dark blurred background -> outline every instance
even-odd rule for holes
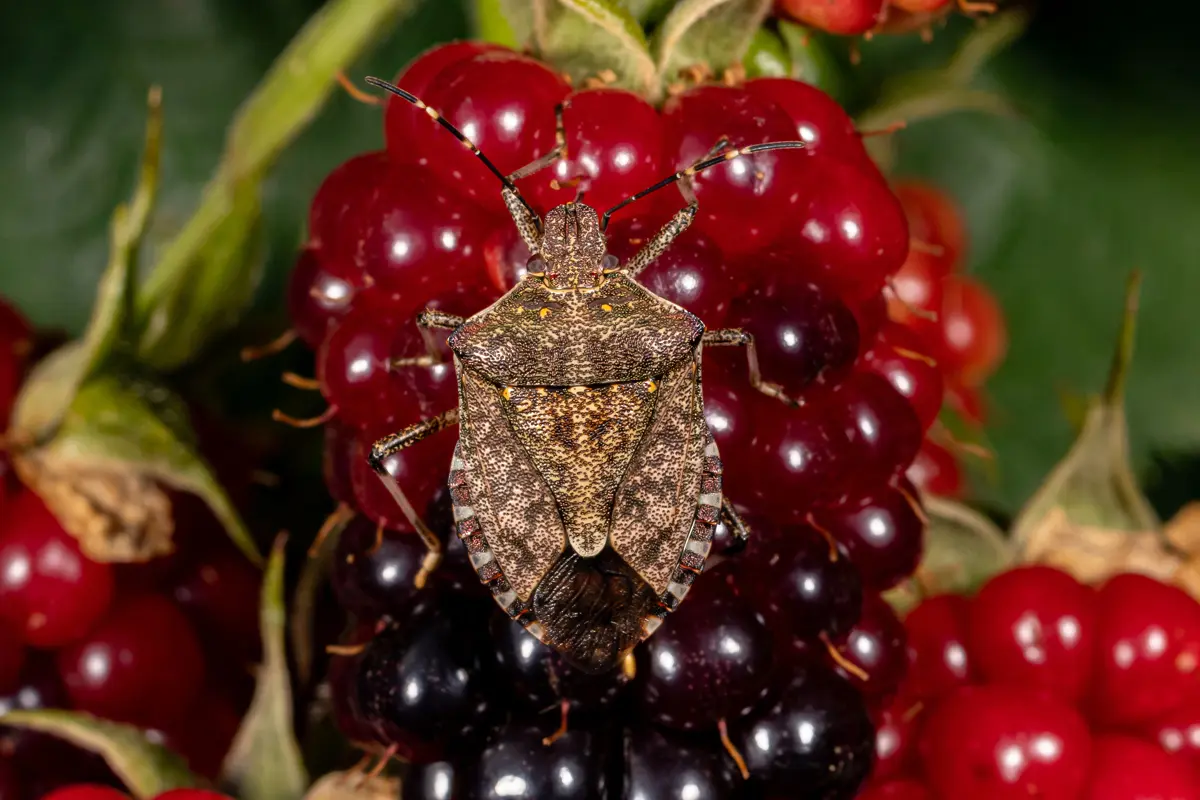
[[[1068,446],[1073,434],[1060,398],[1101,389],[1119,321],[1125,277],[1134,266],[1146,271],[1138,347],[1127,404],[1136,461],[1165,514],[1200,490],[1200,345],[1196,307],[1200,293],[1200,73],[1193,54],[1200,8],[1186,3],[1136,4],[1074,0],[1033,5],[1034,21],[1022,40],[984,69],[980,82],[1006,96],[1019,114],[1013,119],[962,113],[913,124],[897,135],[896,175],[922,177],[948,190],[962,205],[970,227],[969,270],[990,283],[1004,307],[1012,339],[1006,364],[989,384],[991,410],[987,441],[996,453],[996,470],[981,474],[975,495],[1000,512],[1013,512]],[[105,2],[0,3],[0,293],[10,297],[38,324],[77,333],[83,327],[107,253],[107,227],[112,208],[129,193],[143,134],[145,93],[151,82],[163,85],[166,122],[162,193],[150,247],[186,220],[217,161],[228,120],[276,56],[320,3],[314,0],[112,0]],[[383,145],[379,112],[339,93],[276,167],[267,187],[268,271],[258,296],[259,320],[279,319],[282,282],[302,238],[307,204],[321,178],[348,156]],[[926,45],[916,34],[864,41],[860,65],[845,64],[850,110],[868,110],[885,76],[942,62],[973,23],[959,18]],[[391,76],[424,47],[471,33],[471,9],[461,2],[438,0],[420,3],[353,72]]]

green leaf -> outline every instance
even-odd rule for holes
[[[740,62],[771,7],[771,0],[681,0],[673,8],[656,31],[653,45],[660,84],[665,85],[676,79],[681,70],[703,64],[715,73]]]
[[[1129,464],[1128,430],[1124,407],[1125,383],[1132,363],[1140,274],[1135,272],[1128,285],[1125,310],[1105,393],[1090,403],[1076,442],[1022,509],[1013,524],[1012,533],[1018,545],[1028,549],[1055,532],[1050,529],[1070,526],[1136,533],[1159,530],[1161,523],[1141,490]]]
[[[276,541],[265,571],[261,599],[261,625],[264,661],[259,667],[256,691],[251,706],[233,743],[223,769],[223,780],[233,785],[240,800],[291,800],[303,797],[308,783],[308,778],[294,730],[292,697],[285,645],[286,612],[284,598],[284,536],[280,536]]]
[[[202,786],[202,782],[190,773],[183,758],[164,747],[149,740],[143,732],[134,727],[97,718],[89,714],[55,709],[9,711],[0,718],[5,726],[29,729],[52,735],[101,756],[136,799],[145,800],[172,789]]]
[[[968,261],[961,267],[991,287],[1004,311],[1009,345],[1004,364],[986,386],[991,400],[987,435],[996,454],[997,483],[979,482],[972,488],[980,500],[1013,514],[1024,505],[1074,441],[1077,431],[1059,409],[1060,391],[1095,390],[1111,359],[1114,317],[1128,272],[1138,266],[1145,272],[1138,336],[1138,355],[1130,370],[1125,406],[1132,468],[1140,476],[1156,460],[1200,450],[1200,337],[1194,335],[1200,276],[1195,257],[1200,251],[1200,153],[1182,132],[1200,129],[1200,87],[1186,77],[1195,60],[1190,25],[1200,11],[1192,8],[1191,19],[1164,28],[1130,16],[1098,17],[1087,38],[1063,39],[1085,7],[1070,3],[1041,6],[1026,36],[980,70],[978,84],[1004,96],[1021,114],[1015,118],[955,115],[913,125],[893,137],[898,143],[897,175],[921,178],[946,190],[962,207],[969,235]]]
[[[261,276],[263,257],[260,184],[282,149],[307,126],[336,88],[336,76],[361,55],[410,4],[410,0],[331,0],[309,20],[238,112],[230,128],[223,158],[194,215],[165,249],[137,295],[136,313],[142,332],[138,355],[145,364],[163,370],[180,367],[217,334],[232,326],[252,300]]]
[[[817,87],[841,102],[845,100],[846,84],[842,66],[830,50],[825,35],[791,22],[780,20],[779,32],[786,47],[791,64],[789,76]]]
[[[231,118],[321,0],[264,0],[250,3],[225,0],[190,0],[182,6],[160,3],[75,3],[66,14],[57,3],[0,3],[0,51],[6,80],[0,90],[0,182],[8,189],[0,199],[0,292],[41,327],[62,328],[70,335],[81,335],[95,303],[96,286],[109,255],[112,209],[128,198],[138,169],[148,86],[162,85],[167,109],[162,146],[161,187],[141,251],[143,268],[151,265],[194,213],[219,161]],[[262,190],[268,266],[255,305],[260,312],[282,311],[286,274],[293,263],[311,198],[322,178],[347,157],[383,145],[379,112],[339,91],[281,157]],[[380,26],[387,38],[347,69],[349,75],[394,74],[405,62],[432,44],[465,36],[465,23],[459,3],[412,3],[415,12],[401,25]]]
[[[15,463],[20,475],[41,496],[91,557],[106,561],[141,560],[171,551],[172,518],[169,503],[155,484],[160,481],[200,496],[209,506],[240,550],[257,563],[260,559],[250,533],[218,481],[195,448],[186,408],[169,390],[148,380],[101,375],[88,380],[79,388],[53,438],[42,446],[18,453]]]
[[[473,37],[515,49],[519,49],[527,39],[529,31],[528,26],[523,29],[522,35],[519,35],[513,24],[505,15],[505,0],[476,0],[471,6],[471,25],[473,32]],[[526,25],[530,24],[527,19]]]
[[[161,90],[155,87],[150,90],[147,101],[148,113],[140,174],[132,200],[117,206],[110,227],[110,251],[108,265],[100,280],[89,323],[81,340],[64,346],[40,363],[21,388],[12,422],[18,441],[40,441],[51,435],[61,421],[81,382],[111,357],[127,333],[131,314],[138,252],[157,193],[160,163],[162,123]]]
[[[608,71],[615,75],[614,85],[648,95],[655,91],[655,70],[641,26],[627,11],[609,0],[534,0],[529,3],[532,43],[537,53],[559,70],[567,74],[577,86]],[[523,14],[509,17],[515,30],[521,31]]]
[[[791,72],[791,61],[786,47],[778,35],[764,27],[756,31],[750,46],[743,60],[747,78],[770,77],[788,77]]]
[[[882,130],[896,123],[910,125],[925,120],[954,113],[968,112],[1012,116],[1015,112],[1009,101],[1000,93],[975,85],[978,74],[987,62],[1017,39],[1028,23],[1028,14],[1018,8],[995,15],[963,38],[956,51],[946,64],[933,68],[910,70],[890,77],[884,81],[879,97],[871,107],[856,118],[856,125],[860,131]],[[891,137],[875,137],[866,141],[869,154],[887,170],[894,161],[895,138]]]

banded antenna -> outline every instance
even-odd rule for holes
[[[681,170],[615,205],[604,213],[601,220],[601,229],[606,230],[611,215],[628,205],[666,187],[676,183],[685,178],[689,178],[698,173],[745,155],[773,150],[792,149],[801,149],[807,146],[803,141],[782,141],[780,142],[771,142],[739,148],[733,148]]]
[[[468,137],[437,111],[412,94],[386,81],[376,77],[367,77],[364,82],[384,90],[406,101],[424,111],[428,116],[439,124],[475,155],[501,183],[503,187],[515,195],[534,220],[540,220],[539,216],[521,195],[515,184],[490,161]]]

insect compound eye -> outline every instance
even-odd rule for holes
[[[537,256],[532,256],[527,262],[525,267],[526,273],[546,273],[546,264],[544,260]]]
[[[601,268],[606,271],[615,269],[619,265],[619,260],[614,254],[606,254],[601,261]]]

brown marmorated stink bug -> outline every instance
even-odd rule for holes
[[[560,105],[555,150],[510,175],[504,175],[458,129],[416,97],[384,81],[369,77],[367,81],[419,107],[472,151],[501,182],[503,198],[532,257],[525,278],[491,306],[466,319],[427,309],[416,320],[430,346],[428,355],[396,364],[429,364],[439,357],[429,331],[447,329],[458,382],[459,406],[377,441],[368,459],[430,549],[418,581],[440,561],[441,542],[419,516],[385,465],[388,456],[456,423],[461,429],[448,476],[455,520],[473,566],[500,606],[529,632],[584,670],[598,673],[615,667],[675,609],[704,565],[720,514],[744,537],[747,530],[721,492],[721,461],[704,418],[701,389],[701,351],[704,344],[745,346],[753,386],[772,395],[778,390],[758,376],[752,337],[739,329],[706,330],[700,318],[640,286],[634,279],[686,229],[698,211],[691,176],[750,152],[803,147],[803,142],[778,142],[725,150],[727,141],[718,142],[708,157],[634,195],[602,215],[578,201],[555,207],[543,221],[521,196],[514,182],[554,163],[566,151]],[[674,183],[687,204],[623,266],[607,251],[604,231],[614,211]]]

